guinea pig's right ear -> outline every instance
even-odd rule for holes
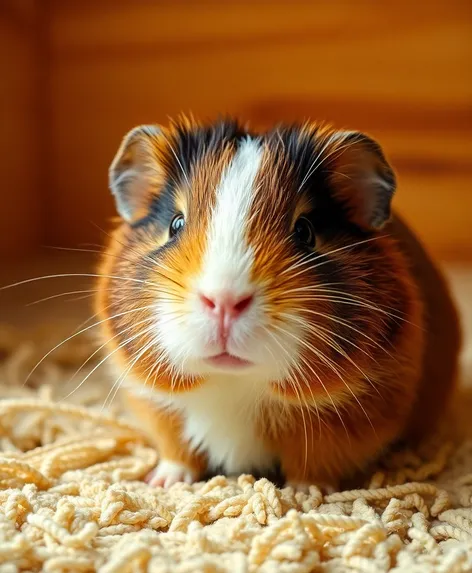
[[[145,215],[153,192],[160,183],[162,176],[156,153],[158,136],[160,132],[158,126],[148,125],[142,125],[134,128],[125,136],[116,155],[109,169],[109,186],[115,198],[118,213],[125,221],[130,222],[134,221]]]
[[[327,161],[330,166],[330,181],[334,189],[334,195],[344,206],[352,222],[364,229],[377,230],[381,229],[390,218],[392,198],[396,189],[396,177],[379,144],[367,135],[359,132],[339,131],[332,134],[328,140],[332,147],[328,149]]]

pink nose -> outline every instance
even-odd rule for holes
[[[238,297],[227,291],[210,296],[200,294],[200,299],[206,310],[217,318],[219,330],[219,337],[223,338],[227,338],[229,330],[233,322],[249,309],[255,297],[251,294],[247,294]]]
[[[246,295],[239,297],[234,297],[231,293],[223,292],[210,297],[202,294],[200,296],[201,301],[207,310],[215,314],[225,314],[232,318],[236,318],[250,307],[253,299],[253,295]]]

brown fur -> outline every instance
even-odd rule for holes
[[[132,392],[126,392],[126,402],[129,409],[134,415],[144,429],[149,435],[152,442],[157,448],[161,457],[167,459],[186,465],[189,468],[197,475],[202,475],[206,470],[206,459],[204,455],[192,451],[181,437],[182,429],[182,423],[180,417],[175,413],[168,410],[158,409],[151,406],[147,400],[138,398]]]
[[[268,146],[264,149],[264,167],[257,183],[261,190],[246,234],[255,248],[254,280],[266,287],[265,301],[268,315],[274,323],[284,325],[283,315],[299,308],[300,317],[318,330],[305,331],[305,342],[298,367],[284,384],[273,384],[274,406],[264,408],[259,419],[260,433],[279,458],[287,480],[299,482],[331,482],[360,469],[395,439],[406,435],[417,439],[431,430],[443,411],[454,386],[460,338],[456,313],[442,276],[413,235],[396,216],[383,230],[370,230],[367,239],[349,238],[350,248],[346,249],[346,237],[323,239],[317,247],[319,253],[328,255],[333,271],[348,288],[326,287],[322,269],[318,277],[290,269],[298,257],[286,242],[286,228],[310,206],[311,199],[303,192],[295,200],[289,189],[293,178],[292,167],[280,160],[278,149]],[[115,230],[101,262],[97,309],[101,319],[108,319],[102,328],[109,347],[121,369],[137,380],[162,391],[187,392],[206,380],[179,375],[152,341],[150,333],[140,333],[137,322],[150,320],[150,309],[133,312],[134,307],[150,305],[161,289],[174,298],[185,320],[185,296],[200,265],[205,245],[205,231],[214,197],[211,192],[235,152],[230,142],[200,163],[189,175],[191,189],[181,183],[176,196],[182,210],[199,222],[188,226],[177,251],[164,253],[154,268],[150,253],[166,241],[166,235],[137,234],[124,223]],[[186,464],[200,476],[205,470],[205,456],[192,451],[181,437],[179,416],[130,396],[128,405],[146,422],[162,456]],[[353,222],[366,227],[364,206],[353,190],[353,167],[366,160],[356,147],[340,151],[339,141],[325,150],[332,155],[331,183],[352,213]],[[172,160],[172,145],[176,136],[172,128],[156,139],[152,154],[164,172]],[[132,277],[140,266],[147,277],[148,287],[142,290],[137,284],[109,277]],[[318,136],[327,142],[333,131],[324,127]],[[303,289],[317,286],[320,290],[315,296],[304,294]],[[136,336],[119,350],[126,337]],[[317,128],[306,126],[300,136]],[[131,359],[147,348],[136,363]],[[281,193],[280,185],[287,185],[287,192]],[[155,185],[151,193],[160,193]],[[150,204],[148,198],[139,205]],[[274,212],[281,214],[275,221]]]

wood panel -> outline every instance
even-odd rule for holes
[[[41,113],[39,107],[41,99],[39,92],[41,68],[41,49],[39,44],[42,18],[39,9],[40,0],[3,0],[0,4],[0,134],[1,205],[0,212],[0,256],[2,260],[28,252],[40,242],[41,228],[41,198],[38,188],[38,183],[41,166],[41,155],[38,149],[40,121]]]
[[[437,255],[444,258],[472,257],[471,193],[472,95],[471,61],[472,5],[469,1],[447,0],[415,3],[387,0],[380,2],[247,1],[209,2],[52,0],[50,29],[51,33],[51,146],[49,155],[55,199],[49,216],[55,223],[49,227],[49,243],[71,245],[103,239],[93,223],[102,226],[114,210],[107,189],[107,168],[122,135],[134,125],[146,122],[162,122],[182,111],[191,111],[201,118],[214,117],[219,113],[235,113],[261,127],[279,120],[318,118],[369,132],[381,141],[399,173],[400,188],[397,204]]]

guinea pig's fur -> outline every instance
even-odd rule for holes
[[[151,484],[167,486],[177,481],[195,481],[214,467],[227,473],[268,472],[278,463],[288,482],[330,484],[363,468],[396,439],[412,436],[416,439],[431,431],[444,409],[454,384],[460,339],[457,315],[442,277],[412,233],[389,209],[397,181],[379,145],[366,135],[315,124],[280,126],[265,133],[254,133],[231,119],[205,125],[183,118],[167,127],[143,126],[133,129],[124,139],[110,169],[110,185],[121,217],[102,259],[96,304],[110,357],[127,393],[127,403],[145,426],[159,451],[160,463],[150,478]]]

